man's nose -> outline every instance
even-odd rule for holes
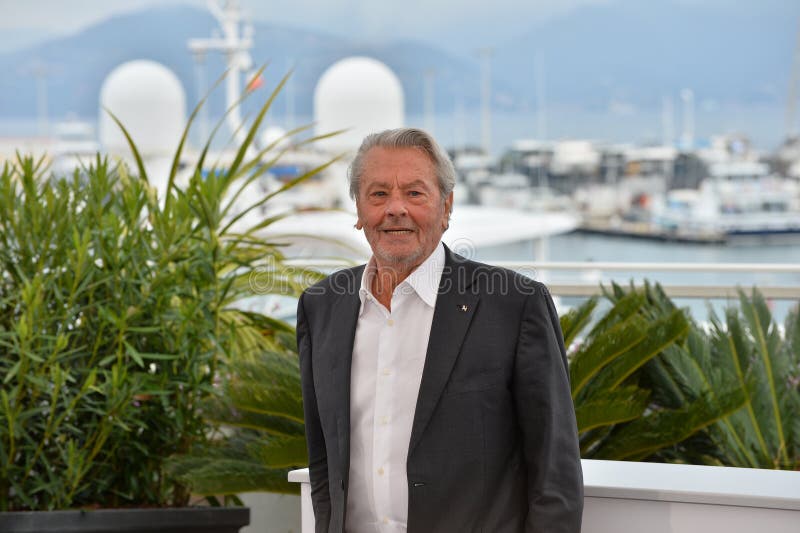
[[[386,214],[390,216],[402,216],[407,214],[407,208],[404,196],[401,194],[392,194],[389,199],[386,205]]]

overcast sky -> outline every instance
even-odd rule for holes
[[[663,5],[678,4],[704,10],[715,9],[744,14],[796,14],[796,0],[470,0],[407,0],[401,2],[382,0],[295,0],[291,2],[266,2],[262,0],[241,0],[240,4],[253,19],[314,29],[351,36],[359,35],[368,40],[409,38],[423,40],[447,48],[462,48],[466,45],[477,47],[498,45],[506,38],[525,30],[540,22],[595,4],[631,2],[657,2]],[[27,45],[45,37],[74,32],[116,14],[139,10],[154,5],[183,3],[205,8],[206,0],[0,0],[0,51]]]

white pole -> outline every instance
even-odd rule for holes
[[[296,69],[289,78],[285,87],[286,103],[286,126],[287,130],[293,129],[295,124],[295,101],[294,82],[294,78],[296,75]],[[288,64],[290,70],[295,68],[294,62],[289,59]]]
[[[466,141],[465,138],[465,134],[466,128],[464,122],[464,108],[463,99],[460,92],[456,95],[454,109],[454,121],[453,119],[454,127],[454,149],[456,153],[462,152],[465,148]]]
[[[38,127],[39,135],[43,137],[47,136],[49,132],[48,107],[47,86],[47,66],[39,62],[31,69],[36,81]]]
[[[535,69],[537,113],[537,137],[540,141],[544,141],[547,137],[546,93],[546,86],[544,57],[543,52],[540,50],[535,53]]]
[[[795,114],[797,105],[798,91],[798,83],[800,80],[800,25],[798,25],[797,43],[790,73],[790,82],[787,97],[787,109],[785,118],[786,122],[786,132],[787,140],[797,138],[797,125],[795,121]]]
[[[205,59],[205,54],[201,53],[194,53],[195,63],[195,73],[196,95],[198,104],[206,94],[208,90],[207,85],[207,79]],[[209,103],[207,100],[199,110],[198,130],[199,134],[198,144],[202,146],[208,139],[209,131]]]
[[[426,69],[424,73],[424,128],[429,134],[434,135],[435,133],[435,98],[434,83],[435,71],[432,69]]]
[[[491,155],[492,134],[491,127],[491,62],[492,48],[484,48],[478,51],[481,59],[481,140],[482,147],[486,155]]]
[[[674,142],[674,120],[673,101],[671,96],[665,95],[662,99],[662,144],[665,146],[672,146]]]
[[[535,55],[534,63],[536,92],[536,98],[537,138],[543,144],[547,137],[546,86],[544,56],[542,51],[538,50]],[[549,179],[547,171],[544,167],[544,158],[543,154],[546,147],[542,144],[540,150],[540,158],[537,170],[538,180],[538,186],[545,190],[549,188]]]
[[[692,90],[688,89],[683,89],[681,92],[681,96],[683,103],[683,130],[681,142],[683,149],[691,149],[694,145],[694,95]]]

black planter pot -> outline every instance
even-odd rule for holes
[[[238,533],[241,527],[248,525],[250,521],[250,508],[234,507],[195,507],[193,508],[125,509],[113,509],[62,511],[14,512],[0,513],[0,532],[7,533]]]

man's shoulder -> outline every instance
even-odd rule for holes
[[[303,299],[313,299],[315,300],[333,296],[352,295],[358,294],[365,265],[358,266],[339,270],[333,273],[306,289],[303,294]]]
[[[468,259],[453,253],[449,266],[456,272],[456,276],[461,275],[463,280],[468,282],[474,290],[483,294],[518,294],[523,295],[538,294],[549,294],[547,287],[541,282],[534,279],[536,271],[532,269],[525,269],[515,270]],[[463,274],[458,273],[458,269],[463,269]]]

